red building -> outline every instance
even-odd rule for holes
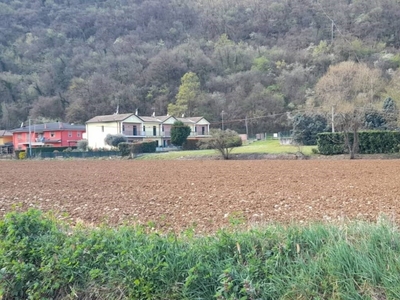
[[[37,124],[33,124],[12,130],[14,150],[25,150],[29,147],[29,143],[33,149],[33,147],[43,147],[47,146],[52,147],[71,147],[76,146],[78,141],[82,139],[86,130],[85,125],[76,125],[67,123],[53,122],[54,123]]]

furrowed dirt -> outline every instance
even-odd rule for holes
[[[287,223],[291,222],[304,223],[311,221],[333,222],[350,219],[376,221],[382,214],[396,222],[400,220],[400,160],[322,160],[292,160],[216,161],[137,161],[115,159],[111,160],[9,161],[0,161],[1,174],[0,185],[0,216],[16,208],[23,210],[32,207],[55,212],[57,217],[75,223],[80,222],[94,226],[104,223],[115,225],[126,223],[139,223],[165,231],[173,230],[179,232],[191,228],[198,233],[208,233],[224,227],[231,227],[243,221],[248,225],[261,224],[273,222]]]

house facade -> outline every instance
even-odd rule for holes
[[[134,114],[115,114],[113,115],[109,115],[97,116],[91,119],[86,122],[86,135],[88,142],[88,147],[95,149],[104,148],[112,148],[104,142],[106,135],[109,134],[121,134],[125,136],[128,142],[151,141],[156,141],[158,146],[162,146],[165,147],[171,145],[171,128],[176,119],[170,116],[138,116]]]
[[[0,145],[4,145],[8,143],[12,142],[13,138],[12,139],[13,135],[12,132],[5,130],[0,130]]]
[[[109,134],[115,135],[116,134],[121,134],[125,136],[128,140],[141,139],[142,137],[142,133],[141,128],[142,120],[140,119],[132,113],[128,114],[121,114],[105,115],[97,116],[91,119],[86,122],[86,136],[88,143],[88,147],[93,149],[110,148],[110,146],[105,143],[105,137]]]
[[[84,125],[77,125],[59,122],[51,122],[53,123],[33,124],[12,130],[12,140],[15,150],[25,150],[29,148],[29,146],[34,147],[72,147],[76,146],[78,141],[82,139],[86,130]]]
[[[143,141],[156,141],[158,147],[167,147],[171,145],[171,131],[172,125],[178,120],[171,116],[153,116],[149,117],[145,116],[140,116],[143,122],[142,124],[143,134]]]
[[[125,136],[128,142],[149,141],[156,141],[158,147],[167,147],[171,145],[171,130],[172,126],[177,120],[181,120],[185,124],[189,125],[191,129],[191,137],[206,137],[209,133],[209,122],[202,117],[184,118],[177,118],[168,115],[164,116],[139,116],[135,114],[116,114],[110,115],[97,116],[91,119],[86,122],[86,134],[88,142],[88,146],[94,149],[103,148],[110,148],[110,146],[106,145],[104,140],[107,134],[121,134]]]
[[[188,117],[186,118],[177,118],[178,120],[183,122],[184,124],[189,126],[191,128],[191,132],[190,137],[194,137],[201,138],[208,137],[210,134],[210,122],[208,122],[205,118],[201,117]]]
[[[5,130],[0,130],[0,155],[3,154],[9,154],[13,152],[13,146],[12,142],[13,140],[13,136],[12,132]]]

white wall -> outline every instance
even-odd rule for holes
[[[119,130],[117,126],[119,126],[117,122],[108,122],[106,123],[92,123],[86,124],[86,134],[88,142],[88,147],[95,149],[103,148],[110,149],[111,147],[105,144],[104,140],[108,133],[109,134],[118,134]]]

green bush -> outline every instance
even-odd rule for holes
[[[122,142],[118,144],[118,148],[121,153],[121,156],[127,156],[131,155],[131,153],[132,143],[126,142]]]
[[[317,134],[322,132],[329,131],[329,128],[325,117],[321,115],[315,114],[297,113],[292,120],[293,129],[292,133],[294,141],[299,144],[304,145],[314,145],[318,142],[316,140],[317,138]]]
[[[58,152],[62,152],[67,149],[69,148],[72,149],[76,149],[76,147],[74,146],[69,147],[63,146],[65,147],[33,147],[32,150],[32,154],[34,155],[38,153],[47,153],[56,151]]]
[[[108,145],[114,147],[118,147],[119,143],[126,142],[127,140],[125,136],[121,134],[106,134],[108,135],[104,138],[104,142]]]
[[[381,153],[394,153],[399,151],[398,146],[400,142],[400,133],[393,131],[370,131],[366,132],[360,132],[359,135],[360,139],[359,143],[360,153],[370,154]]]
[[[123,142],[118,144],[119,151],[120,151],[122,156],[128,156],[132,154],[145,153],[152,153],[156,152],[157,141],[153,141],[151,142],[147,142],[131,143]]]
[[[394,131],[363,131],[358,133],[359,137],[359,154],[395,153],[399,151],[400,137],[400,132]],[[347,150],[344,144],[344,138],[343,133],[320,133],[317,138],[318,150],[321,154],[328,155],[340,154],[347,153]],[[353,138],[353,134],[349,134],[350,142]]]
[[[185,142],[190,134],[191,132],[191,128],[187,125],[186,125],[181,121],[175,121],[171,128],[171,143],[176,146],[182,146]]]
[[[319,133],[317,136],[317,140],[318,150],[320,154],[326,155],[330,155],[341,154],[345,153],[344,141],[343,134],[341,133]]]
[[[77,149],[81,151],[86,151],[88,148],[88,141],[85,139],[81,139],[83,140],[79,140],[77,143]]]
[[[188,139],[183,143],[182,148],[184,150],[199,150],[200,148],[200,142],[199,144],[200,139]]]
[[[149,142],[145,142],[141,143],[142,145],[141,152],[144,153],[152,153],[156,152],[157,143],[156,141],[153,141]]]

